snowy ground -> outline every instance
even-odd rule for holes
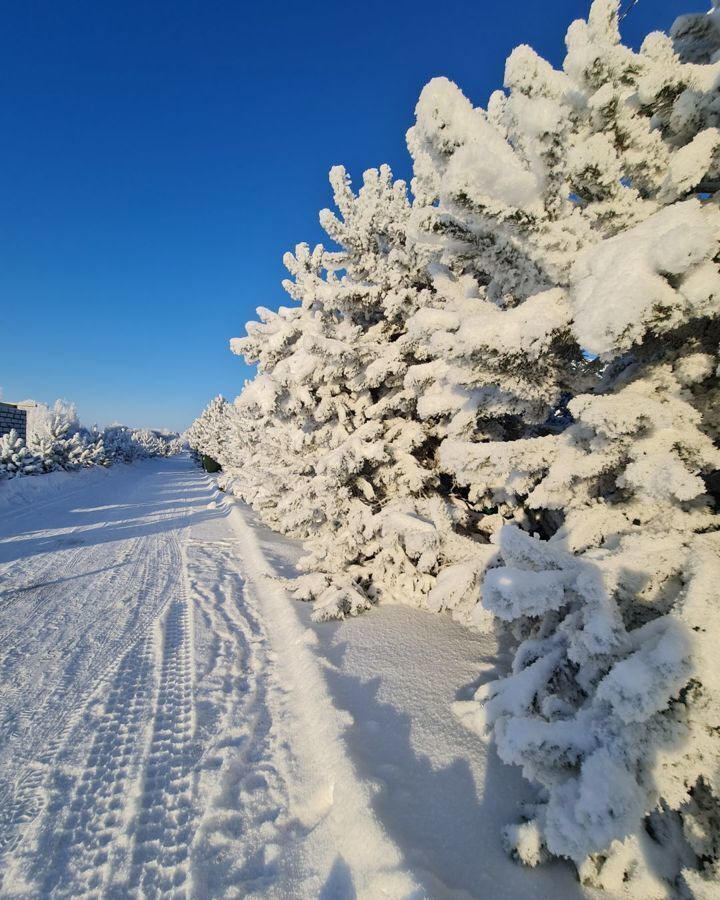
[[[532,872],[512,864],[500,850],[500,825],[515,818],[526,791],[518,771],[502,766],[492,750],[460,726],[450,708],[497,665],[495,646],[444,618],[397,606],[384,606],[358,619],[334,625],[311,625],[307,607],[289,601],[278,576],[292,574],[298,547],[262,527],[248,509],[226,497],[185,458],[175,458],[56,478],[48,475],[0,485],[0,895],[4,897],[252,896],[339,899],[388,897],[576,898],[585,896],[570,869],[559,864]]]

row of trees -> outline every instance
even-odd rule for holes
[[[60,470],[69,471],[96,466],[109,466],[116,462],[129,462],[146,457],[174,455],[185,446],[178,436],[145,429],[133,430],[123,426],[110,426],[102,430],[84,428],[80,423],[73,407],[59,402],[53,409],[40,405],[30,410],[29,435],[27,442],[14,430],[0,437],[0,480],[23,475],[36,475]]]
[[[615,0],[594,0],[588,20],[574,22],[566,35],[567,55],[560,72],[523,45],[507,59],[504,90],[493,94],[486,109],[475,108],[452,82],[436,78],[422,92],[408,139],[414,170],[412,192],[385,167],[367,172],[357,194],[340,166],[330,172],[337,212],[322,211],[321,222],[335,248],[299,246],[285,258],[292,306],[264,310],[231,347],[259,369],[233,404],[217,397],[190,429],[190,443],[229,470],[235,491],[260,511],[270,525],[307,541],[306,574],[295,586],[296,596],[314,600],[316,619],[356,613],[382,598],[449,612],[469,625],[509,628],[516,642],[512,672],[482,688],[456,711],[474,731],[492,729],[500,755],[538,786],[538,805],[504,834],[511,853],[532,866],[553,855],[570,858],[589,885],[629,888],[635,897],[711,896],[720,882],[720,681],[711,646],[720,633],[716,586],[720,579],[719,477],[720,211],[720,135],[716,85],[720,66],[720,11],[679,18],[670,35],[651,33],[638,53],[621,44]]]

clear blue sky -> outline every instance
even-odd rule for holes
[[[517,0],[511,3],[369,0],[353,3],[243,3],[239,0],[66,0],[25,0],[3,5],[0,32],[0,381],[5,400],[66,398],[77,402],[82,421],[184,428],[215,393],[235,397],[250,371],[226,347],[259,305],[275,307],[284,302],[282,254],[299,242],[322,240],[316,213],[332,202],[326,176],[332,164],[344,163],[357,179],[363,170],[387,161],[400,178],[411,172],[404,139],[421,86],[436,74],[451,77],[476,104],[502,84],[504,60],[515,44],[528,43],[557,65],[561,62],[566,24],[587,12],[588,2]],[[667,27],[680,12],[693,11],[687,0],[641,0],[624,22],[625,39],[635,45],[648,30]]]

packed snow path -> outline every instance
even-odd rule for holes
[[[502,767],[490,750],[455,722],[450,705],[494,667],[493,648],[444,618],[398,607],[384,607],[358,620],[331,626],[310,626],[307,608],[289,601],[279,576],[291,574],[297,547],[261,527],[247,509],[218,493],[210,479],[182,457],[61,478],[22,479],[0,496],[0,896],[5,897],[320,897],[329,900],[363,897],[582,897],[570,871],[560,865],[532,873],[509,862],[500,849],[499,825],[515,816],[524,790],[518,772]]]

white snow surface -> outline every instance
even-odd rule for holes
[[[529,790],[518,769],[503,766],[490,745],[469,732],[451,710],[508,665],[492,637],[471,633],[447,617],[385,604],[361,619],[314,625],[309,606],[289,600],[285,578],[294,576],[299,546],[261,526],[249,508],[226,496],[183,456],[102,470],[23,479],[0,485],[0,894],[4,897],[180,897],[463,898],[573,898],[587,896],[569,867],[557,862],[532,871],[512,863],[502,848],[501,826],[515,820]]]

